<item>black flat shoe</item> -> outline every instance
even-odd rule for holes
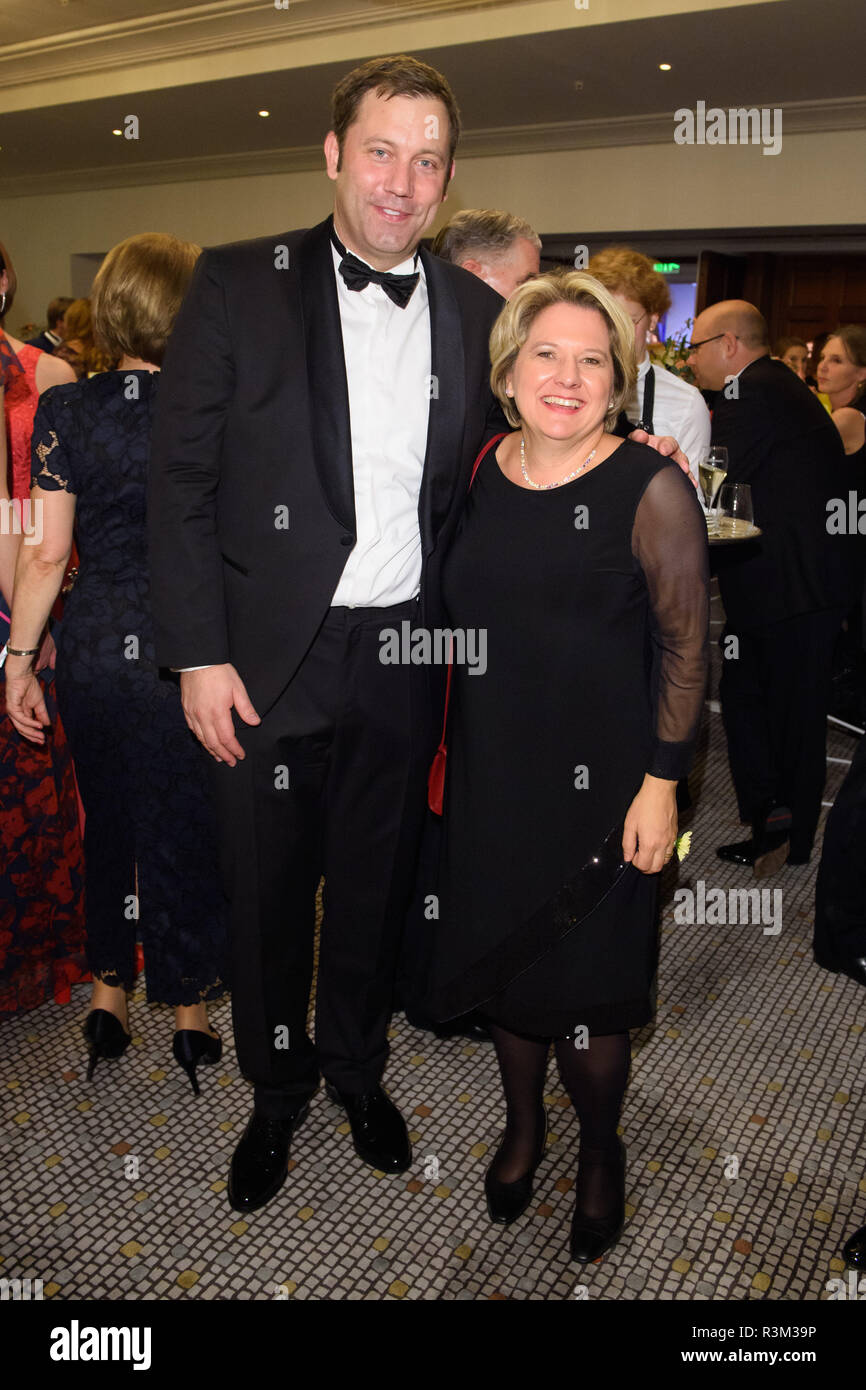
[[[87,1075],[87,1081],[91,1080],[98,1061],[102,1058],[115,1059],[123,1055],[131,1040],[131,1034],[125,1031],[119,1019],[109,1011],[98,1009],[92,1009],[81,1028],[89,1050],[89,1061]]]
[[[300,1103],[298,1109],[278,1119],[262,1116],[254,1111],[236,1148],[231,1161],[228,1183],[228,1200],[234,1210],[246,1213],[263,1207],[277,1194],[286,1179],[291,1138],[309,1114],[310,1103],[309,1099]]]
[[[355,1095],[339,1092],[331,1083],[326,1083],[326,1092],[329,1098],[346,1110],[352,1133],[355,1151],[363,1161],[379,1171],[395,1174],[409,1170],[412,1159],[412,1151],[405,1123],[399,1111],[381,1086],[361,1095]]]
[[[624,1229],[625,1217],[625,1191],[626,1147],[618,1138],[619,1153],[608,1160],[603,1160],[603,1166],[616,1167],[620,1173],[620,1189],[615,1209],[607,1220],[602,1221],[584,1216],[577,1204],[572,1219],[570,1239],[571,1259],[584,1265],[597,1259],[618,1241]],[[580,1175],[578,1170],[578,1183]]]
[[[548,1116],[545,1108],[543,1134],[533,1163],[528,1172],[517,1179],[507,1183],[498,1180],[491,1175],[498,1151],[486,1172],[484,1183],[488,1214],[491,1221],[497,1224],[509,1225],[520,1217],[528,1207],[533,1197],[533,1182],[536,1171],[545,1153],[548,1128]]]
[[[199,1062],[209,1065],[215,1065],[222,1057],[222,1041],[219,1036],[215,1038],[199,1030],[176,1030],[173,1039],[173,1054],[175,1059],[188,1075],[195,1096],[200,1096],[200,1089],[196,1073],[196,1068]]]

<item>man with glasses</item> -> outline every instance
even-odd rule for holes
[[[708,451],[711,431],[710,415],[700,391],[673,372],[651,361],[647,345],[649,337],[671,306],[671,296],[665,278],[655,270],[649,258],[627,247],[612,245],[590,259],[588,270],[608,288],[630,316],[635,328],[635,355],[638,366],[637,382],[624,411],[629,428],[644,428],[651,434],[671,435],[677,439],[689,462],[689,470],[694,482],[698,482],[698,466]],[[627,432],[624,420],[621,432]]]
[[[720,696],[730,764],[742,821],[752,824],[752,838],[718,847],[721,859],[753,868],[756,878],[774,872],[785,863],[804,864],[809,860],[820,811],[826,768],[826,724],[833,645],[854,594],[855,537],[828,534],[828,502],[855,486],[833,423],[805,384],[781,362],[770,358],[767,324],[757,308],[744,300],[729,300],[707,308],[696,319],[688,360],[700,388],[717,392],[712,421],[712,442],[728,448],[728,483],[750,484],[758,537],[717,551],[717,574],[727,622],[720,641],[723,657]]]

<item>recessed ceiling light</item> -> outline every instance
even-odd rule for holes
[[[660,63],[659,66],[659,70],[664,71],[671,71],[671,64],[667,63]]]
[[[270,113],[268,110],[263,109],[258,112],[259,116],[264,118],[269,117]]]

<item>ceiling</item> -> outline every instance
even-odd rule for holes
[[[671,140],[674,109],[704,100],[711,106],[783,106],[785,130],[849,128],[866,125],[866,83],[862,66],[863,0],[836,0],[817,9],[813,0],[786,0],[577,26],[562,0],[563,28],[411,49],[444,72],[456,90],[466,131],[459,154]],[[123,83],[124,68],[112,60],[112,95],[103,95],[106,75],[94,70],[87,99],[57,101],[49,83],[33,89],[42,99],[15,111],[30,86],[19,81],[19,63],[42,61],[63,34],[98,36],[99,28],[156,22],[160,44],[168,26],[195,22],[199,45],[220,26],[274,21],[275,7],[258,0],[211,0],[178,8],[168,0],[3,0],[0,20],[0,193],[13,194],[283,168],[321,168],[321,141],[328,127],[329,91],[355,60],[341,59],[227,76],[215,58],[212,80],[188,81],[181,64],[173,85],[136,86],[143,50]],[[297,14],[318,19],[380,17],[387,6],[365,0],[291,0]],[[129,113],[139,118],[140,137],[136,142],[111,134]],[[461,12],[504,8],[451,0]],[[415,6],[400,4],[401,14],[438,8],[429,0]],[[436,32],[448,39],[455,26],[442,21]],[[662,60],[673,65],[669,73],[658,71]]]

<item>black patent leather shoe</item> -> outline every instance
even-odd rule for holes
[[[789,837],[792,821],[791,813],[788,807],[766,803],[753,823],[753,833],[751,839],[717,847],[717,856],[725,861],[752,868],[756,879],[764,878],[778,871],[790,858],[790,844]]]
[[[750,867],[754,864],[756,846],[754,840],[750,839],[719,846],[716,851],[718,857],[724,861]]]
[[[131,1040],[131,1034],[125,1031],[119,1019],[110,1011],[99,1009],[92,1009],[81,1028],[89,1051],[89,1058],[87,1080],[91,1080],[96,1066],[101,1058],[115,1059],[120,1057],[126,1050]]]
[[[759,840],[753,839],[720,846],[716,850],[717,856],[724,861],[752,868],[755,877],[759,879],[775,873],[789,860],[789,840],[786,832],[762,835]],[[792,862],[800,863],[808,861],[797,860]]]
[[[260,1115],[254,1111],[236,1148],[231,1161],[228,1183],[228,1200],[234,1210],[246,1213],[263,1207],[278,1193],[286,1178],[291,1138],[309,1114],[310,1102],[306,1100],[300,1104],[298,1109],[278,1119]]]
[[[624,1229],[625,1217],[625,1189],[626,1147],[618,1138],[619,1153],[608,1160],[604,1160],[604,1165],[619,1169],[619,1190],[616,1204],[608,1219],[604,1221],[584,1216],[578,1204],[573,1215],[570,1238],[570,1248],[571,1258],[578,1263],[585,1264],[596,1260],[618,1241]],[[578,1170],[578,1188],[580,1174]]]
[[[351,1129],[356,1153],[363,1161],[379,1171],[395,1174],[408,1170],[411,1166],[412,1152],[405,1122],[399,1111],[381,1086],[361,1095],[355,1095],[339,1092],[331,1083],[326,1083],[326,1092],[330,1099],[345,1109]]]
[[[850,1237],[843,1248],[843,1255],[847,1268],[857,1270],[866,1270],[866,1226],[863,1226]]]
[[[173,1045],[173,1055],[178,1063],[188,1075],[195,1096],[200,1096],[200,1089],[196,1073],[196,1068],[200,1061],[207,1065],[215,1065],[222,1057],[222,1041],[220,1037],[215,1038],[200,1030],[178,1030],[174,1032]]]
[[[496,1155],[487,1170],[484,1182],[488,1213],[491,1221],[497,1224],[509,1225],[520,1217],[528,1207],[533,1197],[533,1182],[536,1171],[545,1153],[548,1128],[548,1116],[545,1108],[543,1134],[533,1163],[528,1172],[517,1179],[507,1183],[498,1180],[491,1175]]]

